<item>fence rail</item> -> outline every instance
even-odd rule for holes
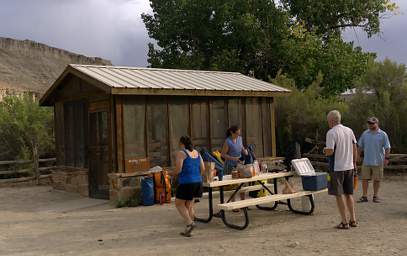
[[[34,169],[35,163],[31,160],[12,160],[10,161],[0,161],[0,179],[9,178],[11,177],[14,178],[22,176],[32,176],[36,174]],[[56,164],[56,158],[48,158],[44,159],[39,159],[38,164],[39,168],[38,169],[40,175],[44,175],[49,174],[51,170],[55,168]]]
[[[389,165],[385,166],[384,168],[385,170],[398,171],[403,171],[407,170],[407,154],[390,154],[389,158]],[[304,152],[303,157],[309,158],[314,167],[318,169],[324,170],[327,171],[328,169],[328,164],[325,156],[324,155],[316,154],[311,154],[305,153]]]

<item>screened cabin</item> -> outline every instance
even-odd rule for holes
[[[40,100],[41,106],[54,106],[55,120],[55,133],[57,164],[60,168],[73,172],[78,171],[87,175],[89,197],[109,198],[108,173],[118,172],[122,173],[135,171],[132,164],[137,159],[147,158],[151,165],[170,166],[174,165],[174,153],[177,149],[180,136],[189,135],[196,146],[207,148],[211,150],[220,149],[224,141],[226,129],[235,123],[242,128],[242,136],[245,144],[255,144],[257,156],[276,156],[274,97],[288,94],[289,90],[238,73],[228,72],[162,69],[82,65],[69,65]]]

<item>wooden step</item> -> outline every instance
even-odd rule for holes
[[[231,202],[222,204],[218,204],[219,209],[227,211],[244,208],[246,207],[260,205],[274,202],[282,200],[284,200],[301,197],[313,194],[327,192],[327,188],[322,190],[316,191],[300,191],[295,193],[289,194],[279,194],[266,196],[264,197],[247,199],[239,201]]]

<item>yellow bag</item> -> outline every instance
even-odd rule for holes
[[[217,149],[216,151],[213,151],[212,154],[217,160],[223,164],[224,164],[224,162],[221,157],[221,151],[220,153]]]

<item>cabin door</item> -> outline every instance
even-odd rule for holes
[[[109,183],[108,176],[110,163],[109,150],[109,140],[110,136],[109,125],[110,121],[109,114],[109,102],[98,102],[96,103],[90,103],[88,110],[89,122],[88,129],[89,147],[89,196],[93,198],[104,199],[109,199]]]

